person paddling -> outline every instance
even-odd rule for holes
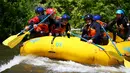
[[[63,14],[61,18],[58,23],[59,25],[55,30],[59,31],[57,33],[61,34],[61,36],[65,34],[63,33],[66,33],[67,37],[70,38],[70,32],[71,28],[69,22],[68,21],[70,20],[70,16],[66,14]]]
[[[35,12],[37,15],[29,20],[28,23],[30,26],[26,26],[25,29],[28,30],[32,28],[34,28],[34,31],[32,31],[33,35],[33,37],[37,37],[45,35],[48,35],[48,25],[45,24],[46,20],[45,22],[38,25],[37,24],[43,20],[46,16],[44,13],[44,8],[42,7],[37,7],[35,10]]]
[[[55,36],[60,34],[56,34],[55,30],[59,25],[59,23],[56,18],[55,13],[56,15],[56,10],[53,8],[47,8],[46,11],[46,15],[50,15],[52,12],[52,14],[48,19],[49,31],[49,36]]]
[[[64,30],[64,32],[66,32],[67,37],[70,38],[70,33],[71,29],[69,21],[70,20],[70,16],[66,14],[65,14],[63,15],[62,16],[62,20],[61,24],[62,22],[62,27]]]
[[[101,44],[103,45],[107,45],[108,43],[108,38],[106,34],[107,33],[102,30],[104,29],[101,29]],[[101,27],[106,28],[107,24],[105,22],[101,21],[101,18],[103,18],[99,15],[94,15],[93,18],[94,21],[99,23],[101,26]]]
[[[118,9],[116,12],[116,16],[114,20],[113,21],[109,23],[108,27],[107,27],[109,31],[113,32],[113,41],[117,40],[116,39],[116,35],[120,36],[122,39],[127,40],[129,37],[130,36],[128,32],[130,31],[129,24],[128,23],[128,19],[125,15],[124,11],[122,9]],[[116,29],[113,27],[114,25],[116,28]]]
[[[89,41],[87,42],[90,43],[100,44],[100,37],[101,39],[100,34],[101,34],[100,29],[101,28],[100,24],[94,21],[93,20],[93,16],[90,14],[86,14],[88,15],[85,15],[84,19],[86,23],[83,29],[82,34],[81,36]],[[83,41],[82,38],[81,40]]]

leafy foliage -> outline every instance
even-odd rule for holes
[[[78,28],[76,27],[82,27],[82,23],[84,22],[81,18],[81,16],[88,14],[90,14],[90,13],[95,15],[96,14],[100,14],[102,17],[103,21],[108,22],[112,20],[115,16],[115,11],[120,8],[124,9],[126,13],[127,16],[130,12],[130,10],[128,10],[130,6],[129,3],[130,1],[128,0],[47,0],[47,3],[43,5],[46,7],[52,7],[56,8],[58,12],[57,11],[57,15],[61,16],[62,15],[65,13],[69,14],[71,17],[70,24],[71,22],[72,27]]]
[[[70,23],[72,27],[77,28],[81,28],[83,25],[84,21],[82,17],[83,16],[89,13],[94,14],[100,14],[102,17],[103,21],[108,22],[112,20],[115,16],[115,10],[121,8],[125,10],[126,15],[130,14],[130,9],[129,11],[130,5],[129,6],[130,0],[41,0],[43,1],[39,0],[0,0],[0,31],[1,33],[0,38],[5,38],[9,36],[10,35],[18,33],[22,29],[23,29],[26,24],[27,26],[27,21],[36,14],[34,12],[35,7],[40,5],[41,6],[46,7],[44,8],[52,7],[57,9],[57,16],[61,16],[65,13],[69,14],[71,17]],[[43,4],[40,4],[41,3]]]
[[[10,35],[15,34],[19,32],[20,32],[20,29],[21,31],[26,24],[27,26],[27,22],[29,18],[33,17],[35,13],[34,14],[34,10],[35,6],[40,2],[37,0],[38,1],[26,0],[7,0],[9,1],[4,0],[0,2],[0,11],[1,9],[0,13],[1,11],[0,16],[0,29],[1,27],[0,31],[1,33],[0,38],[5,38]]]

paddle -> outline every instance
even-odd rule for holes
[[[13,35],[9,37],[2,42],[3,45],[8,46],[8,43],[15,39],[16,37],[17,39],[17,36],[24,32],[26,29],[23,29],[22,31],[15,35]],[[29,25],[29,27],[30,27],[30,26]]]
[[[18,36],[9,42],[8,41],[8,46],[11,48],[15,47],[16,45],[20,43],[25,36],[31,32],[34,28],[31,29],[25,33],[19,36]],[[40,25],[39,24],[44,22],[47,18],[53,14],[53,12],[45,18],[39,23],[36,25]]]
[[[104,31],[107,35],[114,46],[117,52],[124,61],[124,66],[128,68],[130,68],[130,62],[129,62],[126,60],[125,59],[120,52],[116,46],[115,43],[114,44],[112,40],[106,31],[103,26],[101,26]],[[118,57],[118,56],[117,55],[117,57]]]
[[[10,42],[8,44],[9,47],[12,48],[14,47],[21,42],[24,37],[28,34],[30,34],[30,32],[28,30],[27,32],[19,36],[16,36],[18,37],[14,39]]]

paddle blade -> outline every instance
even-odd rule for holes
[[[121,62],[123,61],[123,57],[116,53],[111,51],[107,51],[111,56]]]
[[[8,46],[8,43],[15,39],[15,37],[16,39],[18,35],[13,35],[9,37],[1,43],[4,44],[2,45]]]
[[[130,62],[124,59],[124,65],[126,68],[130,68]]]
[[[25,33],[19,36],[10,42],[8,44],[9,47],[12,48],[14,47],[21,42],[24,37],[28,34],[30,34],[29,30],[28,32]]]

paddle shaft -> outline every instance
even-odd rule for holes
[[[19,35],[25,31],[26,29],[24,27],[24,29],[20,31],[17,35]],[[27,26],[30,27],[32,25]]]
[[[31,32],[34,28],[31,28],[30,30],[23,34],[19,36],[17,34],[17,37],[8,43],[8,46],[11,48],[15,47],[18,43],[20,43],[25,36]],[[45,18],[39,23],[36,25],[38,25],[43,22],[51,15],[52,15],[53,12]],[[22,33],[24,31],[19,32]]]
[[[47,18],[53,14],[53,12],[45,18],[39,23],[36,25],[38,25],[44,22]],[[35,28],[33,28],[28,31],[30,32]]]
[[[49,16],[53,14],[53,12],[49,15],[39,23],[37,25],[44,22]],[[19,35],[25,31],[26,29],[24,27],[24,29],[20,31],[17,35]],[[30,32],[35,28],[33,28],[28,31]],[[30,27],[32,25],[27,26]]]
[[[114,44],[111,38],[106,31],[102,25],[101,27],[103,30],[107,35],[114,46],[117,52],[121,57],[122,55],[116,46],[115,43]]]
[[[88,41],[88,40],[82,37],[71,32],[71,34],[80,38],[86,41]],[[94,45],[102,49],[102,50],[106,50],[100,46],[96,44],[92,43]]]

